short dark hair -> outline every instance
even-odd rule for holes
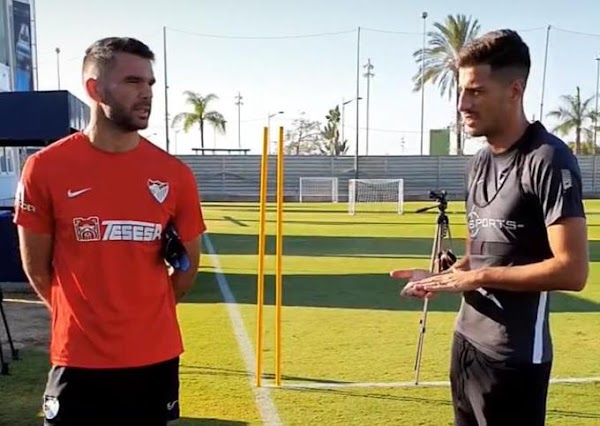
[[[492,72],[506,72],[512,77],[522,78],[526,84],[531,66],[530,52],[528,47],[516,31],[508,29],[503,29],[489,32],[478,38],[464,45],[458,55],[457,64],[457,68],[481,65],[490,65]]]
[[[154,61],[155,55],[147,45],[136,39],[128,37],[108,37],[96,41],[91,46],[86,49],[83,64],[83,71],[90,65],[96,65],[102,69],[111,65],[118,53],[126,53],[135,55],[149,60]]]

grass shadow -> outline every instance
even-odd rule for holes
[[[292,235],[283,237],[283,255],[296,256],[341,257],[368,257],[390,255],[397,257],[430,257],[433,243],[433,234],[431,238],[415,237],[364,237],[342,236],[303,236]],[[258,235],[245,234],[210,233],[210,239],[218,254],[223,255],[256,255],[258,250]],[[600,241],[588,240],[590,262],[600,262]],[[272,255],[276,254],[276,241],[274,235],[267,235],[265,239],[265,254]],[[452,250],[459,256],[464,255],[465,239],[453,237],[452,242]]]
[[[242,222],[242,221],[236,219],[230,216],[224,216],[223,219],[224,220],[235,225],[242,227],[247,227],[250,226],[246,224],[247,221]]]
[[[173,423],[173,426],[193,426],[197,425],[208,426],[242,426],[249,425],[249,423],[241,421],[229,420],[213,418],[194,418],[182,417],[177,421]]]
[[[547,413],[550,416],[567,417],[577,419],[600,419],[600,411],[595,413],[585,412],[572,411],[560,410],[548,410]]]
[[[404,282],[393,280],[386,274],[357,274],[353,275],[284,275],[283,280],[283,306],[403,311],[422,311],[423,305],[421,301],[399,297],[399,291]],[[218,285],[218,277],[216,272],[200,272],[198,279],[203,285],[195,285],[184,301],[190,303],[219,303],[223,301]],[[563,292],[556,292],[550,295],[550,308],[552,312],[600,312],[600,304]],[[252,305],[256,304],[256,276],[252,274],[242,274],[230,273],[225,277],[238,303]],[[460,305],[460,295],[444,293],[429,301],[428,311],[433,312],[457,312]],[[265,305],[275,305],[274,276],[268,274],[265,278]]]
[[[245,377],[249,378],[254,376],[243,370],[205,366],[199,365],[196,366],[181,364],[181,376],[194,375],[224,377]],[[313,383],[325,383],[346,384],[352,382],[323,378],[314,378],[294,376],[283,374],[281,379],[284,381]],[[270,373],[264,373],[262,377],[267,380],[275,380],[275,375]]]
[[[283,236],[283,254],[292,256],[340,257],[345,256],[368,257],[383,255],[392,255],[396,257],[419,256],[430,257],[433,243],[432,238],[402,237],[361,237],[327,236]],[[257,255],[258,239],[257,235],[243,234],[210,233],[210,239],[215,249],[219,255]],[[274,235],[266,235],[265,253],[271,255],[276,254],[276,241]],[[464,254],[465,239],[452,238],[453,250],[458,256]]]
[[[290,388],[285,390],[288,392],[299,392],[328,395],[336,395],[345,397],[349,397],[361,399],[371,399],[404,402],[409,402],[424,403],[428,405],[432,404],[442,406],[452,406],[452,402],[450,400],[434,398],[418,397],[403,395],[401,396],[397,395],[385,394],[380,392],[374,393],[375,392],[362,393],[350,390],[330,389],[318,389],[296,388]]]

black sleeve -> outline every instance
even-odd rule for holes
[[[550,226],[558,220],[567,217],[585,217],[583,202],[581,173],[575,156],[568,151],[555,147],[541,151],[537,159],[532,181],[534,191],[540,203],[546,226]]]

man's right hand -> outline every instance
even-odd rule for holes
[[[389,273],[392,279],[406,279],[408,282],[401,291],[400,295],[404,297],[418,298],[419,299],[430,298],[434,296],[432,292],[427,292],[419,288],[415,288],[413,284],[415,282],[434,275],[429,271],[422,269],[408,269],[404,270],[394,270]]]

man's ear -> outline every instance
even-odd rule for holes
[[[88,76],[84,82],[84,85],[86,92],[91,99],[96,102],[101,102],[102,98],[101,92],[99,87],[98,80],[92,76]]]
[[[524,80],[520,79],[516,79],[512,82],[511,87],[511,95],[514,100],[517,100],[525,98],[524,97],[525,88],[525,84]]]

